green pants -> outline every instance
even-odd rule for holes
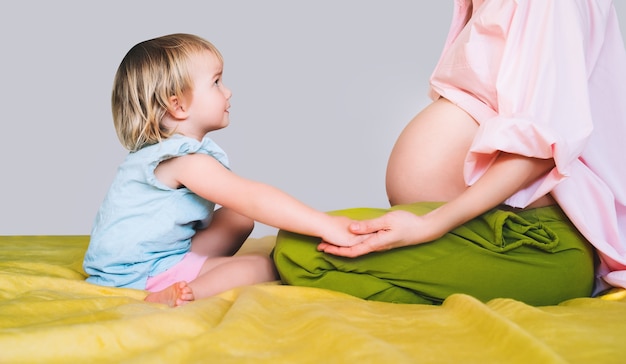
[[[433,242],[374,253],[355,258],[340,257],[316,251],[320,239],[279,230],[273,257],[282,280],[285,284],[323,288],[342,292],[365,299],[390,302],[438,304],[453,293],[465,293],[484,301],[496,298],[513,298],[532,305],[552,305],[571,298],[588,296],[592,293],[594,278],[594,251],[557,205],[517,212],[495,209],[484,214],[459,227]],[[389,209],[359,208],[336,211],[330,214],[343,215],[355,219],[366,219],[382,216]],[[392,207],[422,215],[437,207],[438,203],[421,203]]]

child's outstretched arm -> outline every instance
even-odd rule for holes
[[[171,159],[161,163],[155,172],[160,180],[170,186],[184,186],[200,196],[230,209],[259,222],[281,229],[307,235],[320,237],[324,240],[340,246],[355,245],[367,237],[350,233],[348,227],[352,221],[345,217],[328,215],[309,206],[273,186],[243,178],[225,168],[216,160],[210,156],[202,154],[192,154]]]

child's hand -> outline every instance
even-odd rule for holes
[[[331,223],[325,231],[322,237],[322,244],[339,247],[350,247],[361,243],[368,238],[369,234],[357,234],[350,231],[350,226],[357,222],[344,216],[330,216]]]

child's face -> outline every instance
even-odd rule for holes
[[[189,69],[193,84],[192,98],[188,100],[187,111],[190,114],[188,119],[201,137],[208,132],[226,127],[229,123],[229,110],[230,105],[229,100],[232,95],[231,91],[222,82],[222,64],[214,54],[208,51],[197,54],[191,57],[190,62]]]

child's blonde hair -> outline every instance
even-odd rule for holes
[[[161,125],[161,121],[166,112],[169,105],[169,98],[173,96],[181,97],[194,87],[188,71],[188,61],[191,55],[204,51],[212,52],[223,63],[223,59],[217,48],[210,42],[200,37],[189,34],[172,34],[140,42],[130,49],[123,59],[115,75],[112,96],[112,110],[114,123],[118,137],[124,147],[131,151],[136,151],[144,146],[157,143],[171,134],[172,130],[167,130]]]

